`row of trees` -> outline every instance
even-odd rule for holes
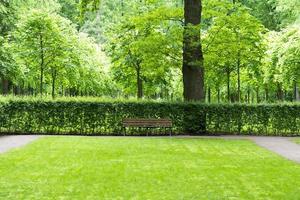
[[[101,42],[107,44],[107,51],[113,59],[112,68],[115,79],[124,93],[131,96],[136,92],[138,97],[146,96],[167,98],[180,97],[184,88],[184,95],[186,99],[201,99],[205,97],[208,102],[254,102],[298,99],[299,75],[300,66],[293,60],[294,65],[289,64],[293,56],[295,48],[300,47],[295,41],[295,36],[285,34],[295,27],[299,27],[295,21],[297,13],[290,14],[291,8],[298,5],[297,1],[287,5],[285,1],[230,1],[224,0],[222,1],[203,1],[203,13],[201,17],[201,1],[177,1],[124,1],[116,2],[102,1],[99,13],[92,17],[83,29],[93,35],[94,29],[89,28],[98,24],[102,33],[99,37],[94,35]],[[272,50],[274,45],[286,55],[279,54]],[[281,42],[285,38],[290,42],[283,46]],[[277,58],[278,62],[270,62],[270,57]],[[117,11],[105,9],[108,7],[115,7]],[[101,8],[107,11],[101,13]],[[183,80],[184,86],[180,86]],[[272,38],[276,34],[276,39]]]
[[[58,94],[63,95],[106,95],[113,92],[114,88],[103,62],[106,58],[99,45],[95,43],[93,39],[86,34],[78,31],[76,25],[59,14],[60,9],[60,4],[55,1],[5,1],[1,3],[6,10],[1,11],[6,15],[3,19],[7,19],[7,15],[14,21],[4,22],[0,22],[8,26],[7,31],[2,31],[1,44],[1,68],[2,90],[5,95],[11,91],[17,94],[37,95],[50,94],[54,97]],[[9,8],[12,12],[8,12]]]
[[[0,62],[3,93],[7,93],[10,85],[13,85],[17,93],[39,94],[83,95],[135,96],[142,98],[182,99],[182,93],[186,100],[198,100],[205,99],[209,102],[255,102],[299,99],[300,70],[299,57],[299,25],[297,20],[300,15],[300,3],[296,0],[214,0],[210,1],[198,0],[185,1],[179,0],[119,0],[115,1],[103,0],[52,0],[48,1],[26,0],[14,0],[9,2],[1,0],[0,15],[1,30],[0,43],[1,60]]]

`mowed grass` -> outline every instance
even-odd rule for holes
[[[260,199],[264,200],[271,199],[300,199],[300,165],[282,158],[257,146],[252,142],[245,140],[200,139],[166,138],[119,138],[75,137],[44,137],[23,148],[0,155],[0,199],[12,200],[75,199],[139,199],[143,200],[152,199],[156,200],[165,199],[219,199]]]

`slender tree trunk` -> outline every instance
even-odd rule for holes
[[[40,72],[40,94],[42,97],[43,93],[43,75],[44,71],[42,70],[44,70],[42,66],[41,65]]]
[[[300,95],[299,88],[300,87],[296,86],[296,100],[299,101],[300,101]]]
[[[64,87],[62,83],[61,86],[61,96],[64,96]]]
[[[218,85],[217,94],[218,103],[220,103],[220,89]]]
[[[208,87],[208,102],[211,103],[211,89],[212,88]]]
[[[287,91],[288,90],[284,89],[284,93],[282,94],[284,94],[283,99],[285,101],[287,101],[288,94],[287,96]]]
[[[43,93],[43,83],[44,67],[44,50],[43,37],[40,33],[40,57],[41,61],[40,66],[40,94],[42,97]]]
[[[238,82],[238,92],[237,96],[238,94],[237,99],[239,103],[241,100],[241,86],[240,71],[240,52],[238,53],[237,68]]]
[[[138,64],[136,68],[137,80],[137,98],[139,99],[143,98],[143,85],[141,77],[141,71],[140,64]]]
[[[299,89],[297,85],[297,83],[295,80],[294,85],[294,101],[300,101]]]
[[[205,96],[204,91],[204,78],[203,55],[200,36],[200,28],[202,9],[202,4],[201,0],[184,0],[184,17],[185,21],[183,39],[183,66],[182,70],[183,74],[184,98],[187,101],[197,101],[204,100]]]
[[[269,91],[267,87],[265,89],[265,99],[267,103],[269,100]]]
[[[2,93],[3,95],[7,95],[9,92],[9,80],[8,80],[5,78],[3,78],[2,81]]]
[[[230,101],[230,71],[228,66],[226,71],[227,79],[227,100],[229,104]]]
[[[256,88],[256,93],[257,103],[260,103],[259,91],[259,87]]]
[[[247,94],[247,102],[249,105],[250,101],[250,89],[248,87]]]
[[[55,99],[55,87],[57,74],[57,70],[55,68],[52,72],[52,98]]]
[[[121,0],[121,16],[124,16],[124,0]]]
[[[277,86],[277,99],[280,101],[284,100],[283,99],[283,93],[281,85],[278,83]]]

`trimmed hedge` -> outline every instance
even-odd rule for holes
[[[300,135],[300,104],[285,104],[255,105],[233,104],[217,104],[179,103],[132,102],[98,102],[76,101],[43,101],[21,100],[17,101],[0,102],[0,132],[7,134],[16,134],[20,133],[33,134],[67,134],[90,135],[122,135],[123,132],[121,123],[123,118],[172,118],[174,125],[173,132],[177,134],[188,134],[186,133],[199,134],[203,133],[212,134],[239,134],[262,135]],[[132,134],[144,134],[145,130],[138,130],[130,129]],[[163,134],[164,130],[153,131],[153,134]]]

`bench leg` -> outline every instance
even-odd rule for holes
[[[126,127],[124,127],[123,130],[123,136],[126,136]]]

